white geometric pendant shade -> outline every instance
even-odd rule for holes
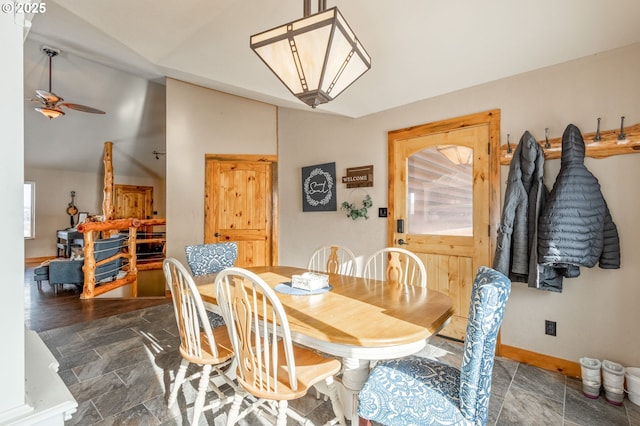
[[[250,37],[250,46],[272,71],[293,94],[309,106],[313,107],[333,100],[371,67],[371,59],[336,7],[334,7],[255,35]]]

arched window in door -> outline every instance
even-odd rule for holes
[[[409,156],[408,162],[407,209],[408,233],[414,234],[473,236],[473,148],[457,145],[437,145],[425,149]]]

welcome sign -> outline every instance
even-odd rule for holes
[[[342,182],[346,184],[347,188],[366,187],[373,187],[373,165],[364,166],[352,168],[347,168],[347,175],[342,178]]]

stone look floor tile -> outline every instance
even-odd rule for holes
[[[140,404],[131,408],[113,415],[98,423],[97,424],[101,426],[108,426],[115,425],[113,426],[130,425],[144,425],[146,426],[159,425],[160,423],[158,419],[150,413],[144,405]]]
[[[512,360],[497,357],[495,360],[492,377],[491,392],[492,397],[497,396],[504,397],[506,394],[516,372],[518,367],[518,363]]]
[[[496,425],[504,426],[509,425],[535,425],[539,426],[548,425],[550,426],[563,424],[563,406],[562,399],[556,400],[546,397],[538,393],[526,391],[515,387],[511,387],[505,396],[503,406],[497,421]]]
[[[132,329],[126,329],[117,332],[79,342],[56,347],[62,356],[68,356],[105,346],[110,343],[136,337],[137,335]]]
[[[543,370],[524,364],[520,364],[513,379],[512,387],[517,387],[542,396],[558,401],[562,401],[564,397],[566,377],[562,374]]]
[[[65,426],[86,425],[93,425],[98,423],[103,420],[100,414],[96,408],[91,401],[92,400],[88,400],[83,402],[79,402],[77,410],[72,416],[70,420],[65,422]]]
[[[184,384],[178,394],[177,403],[169,410],[166,405],[171,386],[181,360],[179,352],[180,343],[171,303],[93,321],[41,332],[41,336],[60,364],[59,373],[78,402],[78,410],[65,425],[189,425],[192,418],[197,382]],[[487,425],[584,426],[640,426],[640,407],[626,400],[621,408],[607,403],[603,398],[592,400],[582,396],[581,381],[498,357],[494,365],[491,395]],[[317,398],[313,389],[307,396],[289,403],[291,408],[308,417],[316,424],[322,424],[334,416],[330,401]],[[463,347],[461,343],[435,336],[420,354],[460,368]],[[200,416],[199,425],[223,426],[226,422],[229,404],[216,411],[207,411]],[[237,423],[241,426],[253,426],[260,423],[254,415]],[[207,395],[206,401],[216,398],[211,390]],[[232,394],[233,390],[225,385],[225,393]],[[188,372],[195,371],[196,366],[191,365]],[[288,425],[296,424],[289,419]]]
[[[487,424],[492,425],[496,424],[497,418],[498,420],[499,415],[504,403],[504,397],[492,394],[490,398],[489,405]]]
[[[137,346],[117,353],[113,353],[98,360],[73,368],[73,371],[81,382],[90,379],[101,376],[108,373],[141,361],[148,360],[149,356],[148,351],[139,342]]]

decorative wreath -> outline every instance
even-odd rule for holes
[[[330,202],[332,195],[332,190],[334,183],[333,178],[330,173],[327,172],[320,168],[316,168],[311,171],[309,176],[305,179],[304,183],[303,188],[305,195],[306,200],[309,205],[316,207],[319,205],[326,205]],[[311,195],[312,195],[311,187],[313,182],[310,180],[319,175],[323,175],[324,179],[327,186],[322,192],[325,194],[323,198],[319,200],[314,199]]]
[[[346,201],[341,204],[341,210],[347,210],[347,217],[350,217],[353,221],[360,217],[364,217],[365,219],[369,219],[367,212],[368,208],[372,207],[372,200],[369,194],[366,194],[365,198],[363,199],[361,208],[357,208],[354,203],[350,203]]]

